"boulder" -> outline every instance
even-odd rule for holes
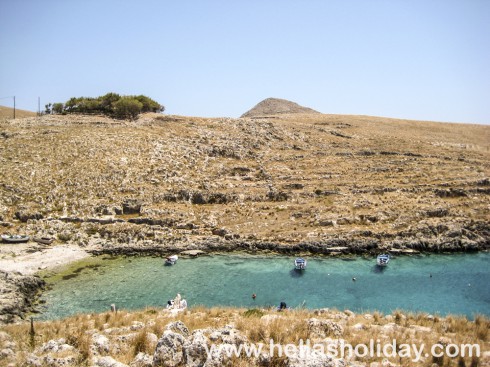
[[[167,325],[166,330],[167,330],[179,333],[183,336],[185,337],[189,336],[189,331],[185,324],[183,322],[179,321],[175,321]]]
[[[314,318],[311,318],[306,321],[311,334],[320,338],[325,338],[327,335],[340,336],[344,333],[343,327],[339,324],[335,322],[328,320],[322,320]]]
[[[446,208],[437,208],[435,209],[434,209],[426,211],[426,216],[431,218],[436,217],[444,217],[448,215],[449,214],[449,210]]]
[[[101,204],[95,208],[95,212],[98,214],[103,215],[118,215],[123,214],[123,209],[121,205],[111,205]]]
[[[158,342],[153,357],[153,366],[174,367],[179,366],[183,363],[184,359],[183,348],[185,341],[184,335],[170,330],[166,330],[161,337]]]
[[[284,190],[285,189],[294,190],[299,190],[304,188],[304,185],[300,183],[290,183],[288,184],[283,185]]]
[[[11,357],[13,357],[15,354],[13,350],[9,348],[3,348],[5,349],[0,350],[0,360],[5,359]]]
[[[278,191],[272,190],[268,192],[267,197],[269,200],[274,201],[287,201],[289,198],[289,194],[283,191]]]
[[[122,204],[122,210],[123,214],[139,214],[141,213],[142,203],[140,200],[134,199],[126,199]]]
[[[52,355],[48,354],[43,359],[43,365],[47,366],[56,367],[70,367],[75,365],[76,363],[76,359],[74,355],[63,357],[53,357]],[[109,366],[112,367],[123,367],[121,366]]]
[[[94,334],[92,337],[92,344],[94,353],[103,354],[108,353],[110,349],[110,344],[109,340],[106,336],[98,334]]]
[[[291,367],[333,367],[337,365],[332,358],[325,354],[306,348],[302,351],[296,351],[287,355],[287,361],[286,366]]]
[[[184,349],[184,359],[186,363],[186,366],[193,367],[203,366],[206,361],[208,357],[207,352],[208,344],[208,340],[201,330],[196,330],[185,344]]]
[[[467,193],[462,189],[455,188],[452,188],[448,189],[435,189],[434,192],[436,196],[443,198],[445,198],[466,197]]]
[[[26,276],[19,273],[9,273],[0,270],[0,287],[1,291],[0,304],[0,324],[13,322],[24,317],[25,313],[33,310],[33,303],[39,290],[43,289],[45,282],[37,276]]]
[[[133,361],[130,363],[130,367],[152,367],[153,365],[153,357],[145,353],[141,352],[139,352],[135,357]]]
[[[25,210],[20,210],[15,213],[15,218],[21,221],[22,222],[26,222],[29,220],[38,220],[43,218],[42,214],[36,211],[28,209],[23,209]]]
[[[63,338],[56,340],[50,340],[42,345],[40,349],[42,353],[52,352],[71,351],[75,349],[73,346],[66,344],[66,340]]]
[[[322,221],[321,219],[318,223],[319,226],[334,226],[334,222],[331,220],[323,219]]]
[[[128,367],[127,365],[120,362],[119,362],[113,358],[108,356],[104,357],[100,357],[95,359],[93,367]]]
[[[223,237],[227,235],[228,233],[228,231],[224,228],[216,228],[212,230],[212,234],[215,235]]]

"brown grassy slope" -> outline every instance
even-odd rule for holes
[[[369,346],[371,339],[382,345],[390,344],[395,339],[398,345],[405,343],[414,343],[418,348],[424,343],[426,347],[425,352],[429,352],[430,346],[436,343],[460,345],[464,343],[480,345],[482,357],[473,359],[466,355],[464,361],[468,367],[473,362],[488,362],[488,352],[484,358],[483,352],[488,351],[489,339],[488,327],[490,323],[487,318],[478,315],[474,322],[463,318],[450,316],[445,318],[423,314],[404,314],[397,312],[385,316],[379,313],[356,315],[350,312],[297,310],[280,313],[269,310],[253,310],[218,308],[208,309],[197,307],[176,316],[154,309],[132,312],[120,311],[116,314],[106,313],[87,315],[79,315],[61,320],[35,323],[36,336],[30,338],[28,323],[4,326],[0,347],[6,348],[7,342],[12,353],[1,356],[0,361],[18,366],[28,365],[26,361],[36,356],[41,360],[47,357],[63,359],[69,356],[74,358],[70,365],[79,366],[91,365],[87,362],[98,356],[97,347],[91,347],[95,336],[104,335],[107,339],[109,348],[101,354],[111,356],[119,362],[130,364],[140,351],[153,356],[158,339],[171,321],[180,320],[188,327],[190,332],[211,328],[215,330],[232,324],[243,337],[243,343],[264,343],[264,352],[269,351],[270,339],[276,344],[284,345],[290,343],[298,346],[301,338],[305,344],[308,339],[312,344],[333,342],[339,338],[352,345],[363,344]],[[434,362],[446,366],[461,366],[461,359],[445,357],[435,360],[426,356],[416,364],[409,358],[392,358],[391,362],[398,366],[432,366]],[[232,361],[225,365],[242,366],[285,365],[279,362],[266,364],[242,356],[239,360]],[[46,347],[48,341],[64,339],[63,343],[75,346],[74,350],[53,351]],[[365,366],[384,359],[375,355],[358,359],[356,366]],[[314,324],[324,323],[319,328]]]
[[[13,118],[13,112],[14,114],[13,108],[4,106],[0,106],[0,119],[9,119]],[[16,109],[15,114],[16,112],[16,118],[32,117],[37,115],[36,113],[31,111],[23,110]]]
[[[210,119],[155,115],[150,114],[133,123],[116,121],[103,117],[77,116],[45,116],[39,121],[35,118],[0,123],[0,216],[11,223],[15,212],[25,208],[49,216],[93,216],[102,214],[102,206],[120,206],[125,199],[139,199],[143,204],[141,215],[154,218],[170,218],[179,223],[191,222],[200,228],[192,235],[209,235],[214,227],[221,227],[245,237],[289,243],[323,238],[353,231],[392,232],[426,223],[433,224],[474,220],[488,220],[488,178],[490,174],[490,126],[412,121],[362,116],[322,115],[282,115],[266,119]],[[463,196],[450,194],[463,191]],[[449,197],[439,194],[448,191]]]

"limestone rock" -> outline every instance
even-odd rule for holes
[[[108,353],[110,349],[110,342],[108,338],[106,336],[98,334],[94,334],[92,337],[92,342],[93,350],[95,353],[102,354]]]
[[[207,348],[208,340],[201,330],[196,330],[191,336],[186,343],[184,349],[184,358],[188,367],[194,367],[203,366],[207,359]]]
[[[130,363],[130,367],[152,367],[153,365],[153,356],[151,356],[145,353],[141,352],[140,352],[135,356],[134,360]]]
[[[212,230],[212,234],[215,235],[223,237],[227,235],[228,233],[228,231],[224,228],[216,228]]]
[[[123,214],[139,214],[141,213],[142,203],[140,200],[134,199],[128,199],[122,203],[122,208]]]
[[[52,367],[68,367],[72,366],[76,364],[76,360],[75,356],[58,357],[54,357],[50,353],[43,358],[44,365]],[[110,366],[113,367],[123,367],[121,366]]]
[[[63,338],[56,340],[50,340],[42,345],[40,349],[41,353],[57,352],[61,352],[72,351],[75,349],[73,346],[66,344],[66,340]]]
[[[128,367],[127,365],[120,362],[109,356],[104,356],[106,357],[102,357],[96,358],[93,367]]]
[[[308,327],[311,333],[315,336],[320,338],[324,338],[328,335],[340,336],[344,333],[343,327],[339,324],[335,322],[328,320],[322,320],[314,318],[311,318],[307,320]]]
[[[159,340],[155,351],[153,357],[153,366],[173,367],[181,365],[184,360],[183,349],[185,339],[183,335],[179,333],[174,332],[170,330],[166,330],[162,336]]]
[[[179,321],[175,321],[166,326],[166,330],[167,330],[179,333],[183,336],[185,337],[189,336],[189,331],[185,324],[183,322]]]
[[[15,321],[23,317],[25,313],[30,311],[33,309],[33,305],[32,301],[35,299],[35,295],[45,286],[45,282],[40,278],[36,276],[26,276],[19,273],[0,271],[0,289],[2,290],[0,293],[0,323],[7,323]]]
[[[29,220],[38,220],[43,218],[42,214],[34,210],[28,209],[22,209],[24,210],[20,210],[15,213],[15,218],[19,219],[22,222],[26,222]]]
[[[335,363],[332,358],[325,354],[316,352],[312,350],[306,350],[303,355],[297,352],[288,356],[286,365],[289,367],[334,367]]]

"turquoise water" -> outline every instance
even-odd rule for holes
[[[388,266],[380,270],[375,264],[375,259],[356,258],[352,260],[328,258],[308,258],[308,269],[302,273],[292,270],[295,257],[279,256],[223,255],[205,256],[193,259],[180,259],[175,266],[164,266],[161,258],[144,257],[138,258],[121,258],[101,261],[102,267],[82,270],[77,277],[61,281],[43,295],[45,309],[40,317],[44,319],[54,319],[78,313],[99,312],[108,310],[113,302],[121,309],[136,309],[152,306],[162,307],[179,292],[187,300],[189,305],[258,307],[276,305],[283,300],[291,307],[321,308],[326,307],[352,310],[357,312],[375,310],[389,313],[396,309],[434,313],[466,315],[470,317],[478,313],[490,315],[490,253],[477,254],[401,256],[392,259]],[[254,301],[250,296],[254,293],[258,296]]]

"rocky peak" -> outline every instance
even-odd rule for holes
[[[300,113],[309,114],[318,114],[319,112],[307,107],[302,106],[294,102],[289,101],[284,99],[272,98],[267,98],[259,103],[250,110],[243,114],[241,117],[254,117],[267,115],[288,114],[296,114]]]

